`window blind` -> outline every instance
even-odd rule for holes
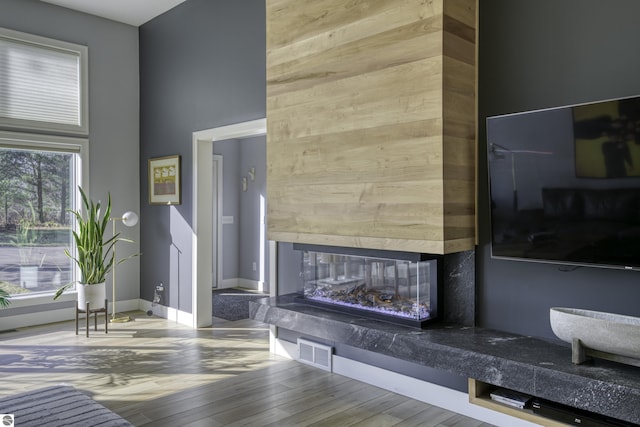
[[[48,44],[8,37],[0,31],[0,118],[9,125],[23,121],[34,122],[42,124],[52,124],[53,129],[62,129],[66,126],[73,128],[83,128],[83,88],[82,75],[83,60],[81,51],[63,48]],[[32,127],[40,128],[45,126],[37,125]]]

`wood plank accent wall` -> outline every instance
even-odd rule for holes
[[[442,254],[471,249],[475,241],[476,58],[477,0],[266,0],[267,30],[267,177],[268,235],[270,240]]]

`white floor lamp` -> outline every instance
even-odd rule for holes
[[[110,322],[115,323],[123,323],[131,320],[129,316],[120,317],[116,317],[116,266],[118,263],[116,256],[116,245],[114,245],[113,250],[114,262],[112,270],[112,316]],[[112,222],[112,228],[113,236],[116,236],[116,221],[122,221],[123,224],[128,227],[134,227],[138,222],[138,215],[132,211],[128,211],[123,214],[121,218],[109,218]]]

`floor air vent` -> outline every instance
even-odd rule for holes
[[[298,348],[298,360],[303,363],[331,372],[332,370],[332,347],[306,340],[298,338],[297,342]]]

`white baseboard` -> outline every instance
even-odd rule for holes
[[[498,426],[511,427],[533,427],[538,425],[508,415],[475,405],[470,403],[468,394],[411,377],[356,361],[339,356],[333,355],[333,372],[389,391],[485,422]],[[297,347],[295,343],[274,339],[270,346],[274,354],[292,359],[297,359]]]
[[[66,308],[33,312],[3,317],[0,318],[0,330],[10,330],[20,328],[73,320],[75,319],[75,312],[74,307],[68,307]],[[139,299],[131,299],[133,300],[116,301],[116,308],[119,313],[126,311],[133,311],[139,309]],[[10,306],[10,308],[22,308],[29,307],[28,302],[23,299]],[[71,300],[75,301],[75,295],[65,296],[61,300]],[[112,315],[112,305],[108,306],[108,315]],[[47,302],[52,299],[49,295]]]
[[[276,338],[273,329],[270,335],[270,351],[275,354],[282,357],[290,359],[297,359],[297,354],[298,352],[296,343],[293,343]]]
[[[488,423],[505,427],[533,427],[539,425],[517,418],[470,403],[468,394],[411,377],[334,355],[333,360],[334,373],[349,377],[381,388],[399,394]]]
[[[264,282],[241,278],[232,278],[228,279],[224,279],[221,284],[217,289],[240,288],[255,290],[260,290],[264,289]]]
[[[238,278],[233,278],[229,279],[224,279],[221,284],[216,288],[218,289],[224,289],[238,287]]]
[[[158,304],[152,305],[151,301],[139,300],[138,309],[147,312],[151,311],[153,315],[167,319],[186,326],[193,327],[194,323],[194,319],[192,313],[189,313],[169,307]]]
[[[116,309],[118,313],[124,312],[127,311],[134,311],[139,309],[139,299],[133,299],[129,300],[121,301],[116,301]],[[110,307],[110,311],[109,311],[111,314],[111,305]]]
[[[0,330],[7,330],[73,320],[75,319],[75,311],[73,307],[66,307],[66,308],[42,311],[36,311],[22,314],[0,317]],[[153,314],[186,326],[193,327],[193,316],[192,314],[169,307],[158,305],[152,306],[151,302],[139,299],[130,299],[132,300],[116,301],[116,309],[118,313],[140,310],[147,312],[152,309]],[[24,298],[13,300],[10,308],[19,308],[24,311],[31,306],[35,308],[33,301],[40,302],[40,299],[31,299],[32,303],[30,305],[28,300]],[[61,301],[75,301],[75,295],[63,295]],[[108,315],[112,314],[112,305],[108,306]],[[47,299],[42,301],[48,303],[51,299],[50,295]]]
[[[262,282],[253,280],[240,278],[239,280],[238,278],[238,286],[241,288],[255,290],[262,290],[263,288],[263,284]]]
[[[51,323],[66,321],[75,319],[75,311],[73,307],[63,309],[49,310],[45,312],[30,313],[8,316],[0,318],[0,330],[2,331]]]

